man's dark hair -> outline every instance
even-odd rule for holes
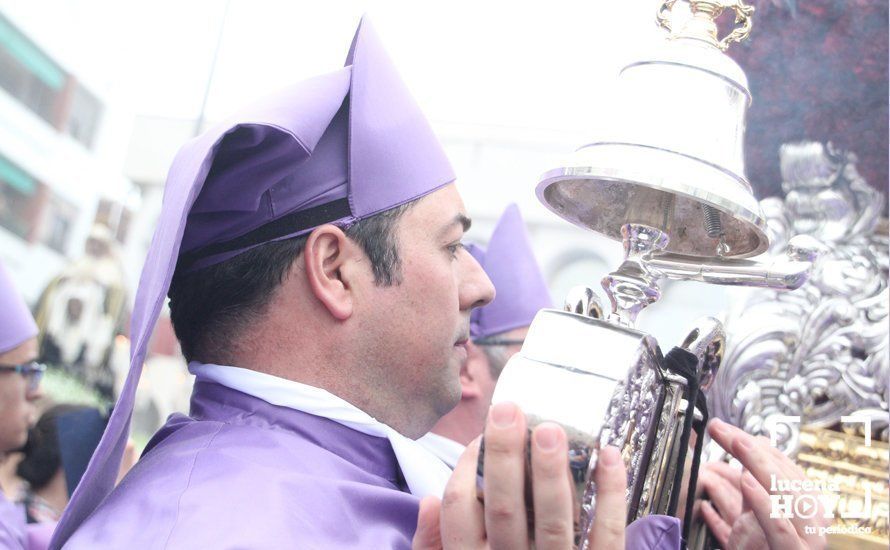
[[[264,313],[276,289],[282,284],[292,264],[303,252],[308,235],[263,244],[220,263],[189,272],[175,272],[169,290],[171,321],[186,360],[206,359],[208,350],[214,350],[214,355],[224,354],[229,345],[245,327],[258,320]],[[345,235],[360,245],[369,258],[377,285],[390,286],[401,282],[401,265],[396,232],[397,222],[413,201],[356,222],[344,229]]]

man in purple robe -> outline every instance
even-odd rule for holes
[[[305,81],[238,114],[182,147],[168,175],[162,214],[142,274],[132,320],[131,369],[102,440],[54,535],[52,547],[81,548],[406,548],[412,543],[421,496],[441,496],[452,472],[415,441],[460,399],[459,370],[466,356],[471,310],[491,301],[495,290],[479,265],[460,243],[470,222],[454,184],[454,174],[439,143],[365,19],[358,30],[343,69]],[[142,457],[117,488],[113,489],[147,343],[168,293],[173,324],[196,381],[189,416],[174,414],[148,444]],[[566,463],[557,445],[539,465]],[[513,445],[505,458],[524,456],[524,446]]]
[[[475,497],[475,454],[467,452],[454,473],[415,441],[456,404],[460,396],[459,370],[466,357],[471,310],[491,302],[495,290],[478,263],[460,244],[469,223],[448,161],[433,132],[388,59],[368,21],[361,22],[343,69],[302,82],[249,108],[183,146],[168,174],[162,214],[143,269],[131,323],[131,369],[102,439],[54,534],[52,548],[406,548],[414,544],[462,547],[461,536],[521,548],[510,541],[526,531],[523,489],[526,432],[522,413],[508,403],[492,411],[486,433],[486,500],[483,511]],[[138,463],[114,489],[148,340],[168,294],[173,325],[196,379],[189,416],[175,413],[150,441]],[[563,547],[571,541],[572,517],[565,434],[553,424],[536,427],[531,440],[538,547]],[[604,450],[598,471],[601,498],[613,503],[597,515],[598,548],[623,543],[624,466],[614,449]],[[445,493],[440,516],[437,498]]]
[[[14,285],[5,267],[0,262],[0,459],[4,458],[7,453],[21,449],[27,441],[29,427],[35,423],[37,414],[34,402],[41,396],[40,383],[45,367],[35,362],[37,355],[37,327],[29,310]],[[7,500],[6,496],[0,490],[0,549],[25,549],[38,547],[29,543],[29,532],[24,508]],[[36,530],[43,533],[46,527]]]
[[[418,441],[453,469],[467,445],[482,433],[497,380],[510,357],[519,351],[533,319],[540,309],[553,307],[548,288],[534,255],[524,221],[517,206],[511,203],[502,214],[485,249],[472,244],[467,247],[483,268],[496,289],[496,296],[489,305],[472,310],[470,324],[470,339],[467,343],[467,359],[460,369],[461,398],[457,406],[439,420],[429,433]]]

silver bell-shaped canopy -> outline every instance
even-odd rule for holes
[[[551,210],[568,221],[620,241],[622,226],[629,223],[642,224],[664,231],[670,238],[665,251],[699,257],[745,258],[767,250],[766,222],[745,175],[743,148],[746,111],[752,100],[743,70],[723,52],[730,42],[747,37],[753,9],[736,0],[688,0],[692,16],[677,30],[672,30],[668,14],[677,0],[667,0],[659,11],[659,22],[672,32],[655,52],[625,67],[618,78],[620,104],[613,106],[620,124],[608,129],[598,139],[578,149],[564,164],[543,174],[536,189],[539,199]],[[725,8],[735,9],[738,28],[718,42],[715,20]]]

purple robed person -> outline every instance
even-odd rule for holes
[[[470,251],[487,273],[495,287],[497,294],[489,305],[474,310],[471,316],[471,333],[474,341],[492,337],[522,327],[528,327],[540,309],[553,307],[550,294],[534,255],[524,221],[517,205],[511,204],[504,211],[498,221],[486,248],[471,246]]]
[[[29,370],[37,353],[36,337],[38,328],[27,306],[12,281],[11,275],[0,262],[0,366],[3,370],[0,380],[0,455],[20,449],[26,442],[28,429],[35,416],[33,401],[39,397],[39,375],[42,371]],[[39,550],[46,547],[53,525],[27,526],[25,507],[11,502],[0,490],[0,549],[28,549]]]
[[[451,471],[415,441],[459,399],[458,372],[470,331],[470,311],[491,301],[495,292],[478,263],[459,244],[470,222],[453,183],[455,177],[442,147],[396,72],[367,20],[362,20],[343,69],[302,82],[242,112],[182,147],[167,177],[162,214],[145,263],[133,311],[131,369],[101,441],[56,530],[51,548],[409,548],[416,529],[420,497],[441,495]],[[115,489],[114,483],[126,441],[135,393],[149,339],[168,293],[173,324],[196,379],[189,415],[174,414],[150,441],[140,460]],[[201,314],[223,297],[239,306]],[[247,299],[242,296],[268,279],[270,290]],[[280,270],[269,274],[276,253],[285,259]],[[214,298],[200,299],[212,287]]]
[[[11,276],[2,263],[0,263],[0,355],[15,349],[37,335],[37,327],[31,314],[12,281]],[[6,549],[27,548],[26,516],[24,508],[9,501],[0,490],[0,548]],[[14,449],[0,449],[3,454]],[[12,419],[3,418],[4,423]]]
[[[52,548],[278,548],[292,543],[304,548],[408,548],[416,523],[419,495],[443,489],[448,470],[430,455],[428,465],[440,479],[437,487],[426,487],[403,463],[428,460],[405,438],[327,393],[319,397],[312,388],[282,388],[243,369],[190,363],[197,376],[189,416],[174,414],[149,443],[140,460],[116,489],[112,490],[125,441],[136,388],[148,341],[175,272],[186,273],[224,262],[259,245],[302,235],[325,222],[343,226],[418,199],[451,183],[456,177],[437,139],[393,67],[368,21],[362,20],[343,69],[305,81],[242,112],[185,145],[177,155],[167,179],[162,215],[142,273],[133,316],[131,370],[102,440],[57,529]],[[288,399],[305,390],[296,407]]]

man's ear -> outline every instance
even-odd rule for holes
[[[309,234],[304,248],[303,259],[307,280],[313,294],[319,300],[336,320],[347,320],[353,313],[353,294],[349,283],[342,275],[342,268],[356,252],[356,246],[346,236],[340,228],[330,224],[326,224],[316,228]]]
[[[488,360],[481,348],[473,344],[472,340],[468,340],[467,345],[467,360],[461,365],[460,374],[460,379],[462,394],[462,399],[477,398],[481,395],[480,379],[481,369],[488,369]]]

